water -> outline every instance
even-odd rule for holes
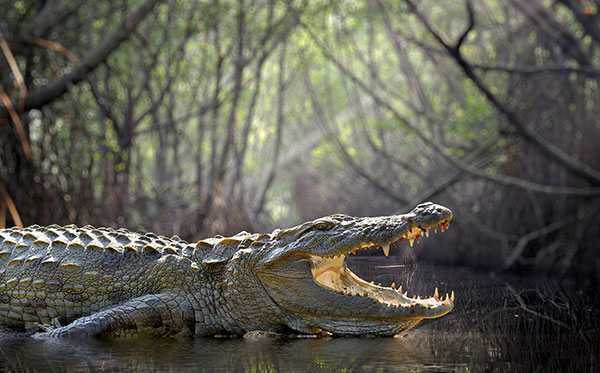
[[[61,371],[80,372],[113,371],[288,372],[293,371],[323,372],[452,371],[466,372],[477,371],[587,371],[600,370],[600,314],[598,297],[568,284],[558,284],[547,280],[506,278],[462,269],[439,267],[405,267],[394,262],[392,258],[382,259],[356,258],[350,260],[349,266],[363,278],[388,285],[392,282],[403,285],[410,293],[430,295],[436,285],[442,294],[453,289],[456,295],[456,308],[449,314],[436,320],[425,320],[403,335],[392,338],[298,338],[290,336],[239,338],[125,339],[121,340],[67,339],[37,340],[25,338],[0,338],[0,371]]]

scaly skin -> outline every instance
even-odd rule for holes
[[[425,202],[406,215],[359,218],[342,215],[334,215],[268,234],[251,234],[244,232],[229,238],[215,237],[190,244],[179,239],[107,228],[64,226],[0,229],[0,326],[18,331],[31,333],[42,330],[34,336],[149,336],[242,334],[251,331],[308,333],[327,332],[337,335],[394,335],[412,327],[424,318],[439,317],[454,308],[453,297],[442,300],[436,296],[428,299],[410,299],[395,289],[367,283],[347,269],[343,258],[356,249],[382,248],[386,256],[390,246],[403,238],[420,240],[420,235],[439,224],[445,229],[453,215],[448,208]]]

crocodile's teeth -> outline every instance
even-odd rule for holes
[[[434,227],[434,233],[437,233],[437,223]]]
[[[439,297],[438,289],[436,286],[433,297],[436,299],[440,298]]]
[[[391,245],[387,244],[382,246],[383,252],[386,257],[389,256],[390,246]]]
[[[426,229],[425,232],[425,236],[428,237],[429,237],[429,229]]]
[[[412,247],[414,243],[414,239],[409,239],[410,245]]]

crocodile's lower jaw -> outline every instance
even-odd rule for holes
[[[435,290],[433,296],[426,298],[417,297],[409,298],[406,292],[402,294],[402,286],[396,288],[395,283],[388,287],[384,287],[367,282],[356,275],[346,266],[344,254],[330,258],[324,258],[316,256],[311,256],[311,263],[312,273],[316,281],[324,287],[340,295],[366,297],[373,299],[389,307],[413,307],[416,305],[421,305],[430,309],[440,306],[447,306],[454,302],[454,292],[444,300],[440,299],[437,288]]]

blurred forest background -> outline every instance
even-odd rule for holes
[[[600,284],[600,70],[600,0],[491,0],[469,1],[210,0],[170,1],[146,0],[0,0],[0,226],[74,223],[79,225],[120,226],[191,239],[240,231],[268,231],[327,214],[378,215],[405,212],[421,201],[431,200],[451,207],[455,214],[451,230],[440,240],[427,240],[417,248],[419,260],[575,278],[587,284]]]

